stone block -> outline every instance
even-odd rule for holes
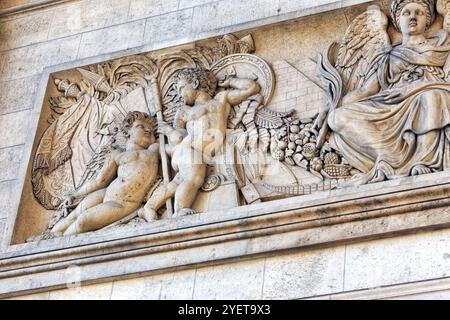
[[[190,32],[193,10],[194,9],[186,9],[147,19],[145,34],[145,44],[151,43],[155,43],[170,40],[177,38],[182,38],[188,36]]]
[[[80,59],[123,50],[143,45],[143,40],[145,28],[145,20],[141,20],[131,23],[124,24],[82,34],[84,35],[81,41],[78,57]]]
[[[43,292],[45,293],[40,293],[28,295],[16,297],[15,298],[5,299],[8,300],[26,301],[28,300],[48,300],[50,295],[50,292]]]
[[[163,14],[169,12],[176,11],[178,8],[178,0],[131,0],[130,4],[129,15],[129,20],[135,20]]]
[[[82,35],[78,35],[72,37],[46,42],[26,47],[0,53],[0,81],[13,80],[19,79],[39,74],[47,67],[56,65],[71,61],[76,59],[77,54],[80,41]]]
[[[10,181],[0,182],[0,219],[4,219],[13,214],[13,209],[17,201],[18,201],[17,197],[18,193],[17,186],[17,181]]]
[[[189,270],[187,271],[168,273],[167,274],[122,281],[118,281],[114,282],[111,300],[117,300],[136,299],[143,300],[156,300],[160,299],[165,300],[187,300],[192,299],[195,275],[195,270]]]
[[[0,3],[0,9],[4,9],[11,8],[16,6],[28,4],[32,4],[33,2],[42,1],[40,0],[2,0]]]
[[[0,182],[9,180],[13,180],[17,178],[23,152],[23,145],[13,147],[0,149]]]
[[[34,103],[34,99],[37,89],[39,82],[40,77],[38,76],[31,77],[15,80],[0,83],[0,114],[12,113],[14,112],[32,108]]]
[[[263,299],[295,299],[329,294],[335,292],[339,292],[343,289],[344,266],[345,249],[342,247],[327,249],[310,251],[294,254],[269,258],[266,261],[263,294]]]
[[[18,19],[8,20],[0,23],[0,40],[0,51],[8,50],[33,44],[45,41],[47,40],[48,33],[54,13],[50,12],[43,12],[43,13],[26,16]]]
[[[24,144],[25,144],[27,137],[29,137],[30,121],[34,118],[30,115],[32,114],[32,110],[26,110],[19,112],[6,114],[0,116],[0,129],[2,136],[0,140],[0,148],[2,148]]]
[[[330,10],[340,8],[342,4],[342,0],[280,0],[279,8],[281,14],[286,13],[297,11],[303,11],[314,8],[326,5],[330,6]]]
[[[179,9],[181,9],[193,7],[197,6],[202,5],[216,1],[217,0],[180,0],[179,7]]]
[[[198,299],[219,300],[223,299],[242,300],[254,300],[261,299],[261,293],[263,284],[264,264],[264,259],[249,261],[218,266],[201,268],[197,270],[195,282],[194,294],[193,298]]]
[[[192,31],[195,34],[210,31],[229,26],[236,25],[277,15],[278,5],[277,1],[269,0],[229,0],[209,3],[201,6],[195,7],[193,16]]]
[[[446,277],[450,275],[450,244],[448,241],[450,234],[450,230],[444,230],[423,234],[419,234],[405,237],[374,241],[361,244],[351,245],[347,247],[345,271],[345,290],[356,290],[419,281],[425,279],[434,279]]]
[[[112,0],[104,1],[90,0],[73,3],[63,7],[57,8],[52,11],[54,17],[49,34],[49,39],[59,38],[77,34],[124,23],[127,21],[130,2],[130,0]]]
[[[110,300],[111,296],[112,286],[112,282],[102,284],[71,288],[60,290],[50,292],[49,300]]]
[[[386,300],[450,300],[450,290],[447,290],[443,291],[429,292],[417,294],[397,297],[385,299]]]

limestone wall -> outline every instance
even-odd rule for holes
[[[67,63],[83,65],[125,55],[165,48],[232,32],[237,32],[298,18],[302,19],[303,27],[294,30],[286,23],[286,39],[273,39],[273,46],[264,50],[261,55],[269,60],[287,38],[295,36],[302,45],[302,52],[287,52],[294,66],[277,63],[276,69],[301,67],[306,74],[310,69],[304,60],[312,61],[319,48],[325,48],[329,42],[340,37],[349,23],[371,1],[357,0],[133,0],[71,0],[67,1],[21,0],[2,0],[0,7],[0,236],[8,235],[7,228],[12,228],[11,216],[15,213],[20,196],[20,167],[26,165],[23,151],[31,129],[36,126],[33,110],[39,83],[44,69]],[[105,299],[128,298],[149,298],[153,299],[180,298],[292,299],[317,297],[322,298],[357,298],[430,297],[449,298],[450,248],[448,244],[449,230],[308,251],[275,253],[269,257],[205,267],[127,280],[122,280],[80,288],[41,293],[29,298],[94,298]],[[299,103],[307,92],[288,94],[278,107],[287,109],[292,101]],[[285,80],[297,83],[301,78],[287,75]],[[255,39],[256,43],[265,36],[260,30]],[[270,37],[271,27],[265,27],[266,34]],[[388,1],[376,1],[385,6]],[[2,241],[4,250],[8,241]]]

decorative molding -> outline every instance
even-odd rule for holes
[[[137,274],[143,275],[197,267],[269,255],[288,250],[302,250],[348,244],[360,241],[392,237],[424,231],[450,228],[450,211],[442,210],[449,206],[450,184],[446,173],[438,177],[434,174],[415,178],[405,178],[400,186],[398,180],[353,189],[329,191],[318,194],[233,209],[222,212],[211,212],[174,221],[160,221],[146,228],[117,234],[94,234],[68,239],[64,242],[52,240],[40,243],[11,246],[5,254],[0,255],[0,298],[4,298],[55,289],[63,288],[67,285],[63,270],[74,265],[81,268],[83,285],[127,278]]]
[[[13,6],[8,8],[8,7],[4,9],[0,9],[0,18],[6,16],[17,14],[25,13],[31,11],[37,10],[49,7],[60,4],[69,2],[73,2],[75,0],[36,0],[31,3]]]

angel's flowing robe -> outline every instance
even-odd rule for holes
[[[415,166],[424,165],[434,171],[450,169],[450,83],[446,82],[443,69],[449,54],[450,47],[448,43],[441,46],[429,44],[424,47],[413,49],[400,45],[393,48],[389,53],[385,53],[378,66],[377,76],[381,89],[379,93],[361,101],[335,109],[329,114],[328,123],[333,132],[330,141],[334,148],[340,151],[351,165],[363,173],[366,182],[409,176]],[[401,96],[393,101],[386,98],[396,92]]]

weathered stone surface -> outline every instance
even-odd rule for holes
[[[111,296],[112,288],[113,284],[111,281],[110,283],[95,285],[80,287],[76,287],[60,290],[50,292],[49,300],[110,300]]]
[[[5,300],[25,300],[23,301],[30,300],[39,300],[41,301],[48,300],[50,295],[50,292],[44,292],[46,293],[41,293],[29,295],[23,296],[7,299]]]
[[[344,263],[345,249],[343,247],[330,249],[312,251],[291,255],[273,257],[266,260],[265,271],[263,294],[263,299],[294,299],[342,291],[343,287],[344,273]]]
[[[31,77],[15,80],[0,83],[1,90],[0,91],[0,114],[12,113],[18,111],[26,109],[31,109],[33,106],[35,96],[40,77],[38,76]]]
[[[435,279],[450,276],[450,245],[448,241],[450,231],[445,230],[426,234],[415,235],[406,237],[369,242],[362,244],[351,245],[347,247],[345,271],[346,269],[345,284],[345,290],[355,290],[418,281],[422,279]]]
[[[49,39],[59,38],[77,34],[123,23],[127,21],[130,0],[110,0],[106,1],[86,0],[85,1],[73,3],[65,6],[60,9],[56,8],[52,12],[54,16],[49,34]]]
[[[189,271],[173,272],[162,275],[158,275],[151,277],[140,278],[129,280],[114,282],[111,300],[132,300],[136,299],[141,300],[188,300],[192,299],[195,275],[195,270],[187,270]]]
[[[169,12],[176,11],[178,7],[179,0],[131,0],[129,12],[129,20],[135,20],[144,18],[163,14]]]
[[[142,45],[145,29],[145,20],[141,20],[132,23],[124,24],[86,33],[82,36],[78,58],[84,58],[112,52],[124,50]]]
[[[170,40],[177,38],[182,38],[189,35],[191,26],[192,19],[193,9],[188,9],[184,10],[178,11],[166,14],[147,19],[144,43],[147,44],[155,43]]]
[[[278,5],[277,1],[267,0],[232,0],[228,1],[223,1],[215,2],[196,7],[194,9],[192,28],[192,33],[199,33],[216,29],[269,17],[277,15]]]
[[[48,32],[55,13],[49,12],[44,12],[44,13],[32,15],[17,19],[0,22],[0,40],[0,51],[9,50],[14,48],[21,47],[45,41],[47,40]]]
[[[217,0],[180,0],[179,7],[179,9],[182,9],[202,5],[216,1]]]
[[[2,0],[0,4],[0,9],[4,9],[13,7],[18,6],[32,4],[38,3],[44,1],[42,0]]]
[[[287,13],[295,11],[303,11],[310,8],[314,7],[318,7],[326,5],[328,10],[331,10],[339,8],[342,6],[342,0],[331,0],[333,1],[327,0],[280,0],[279,4],[280,8],[280,13]]]
[[[1,72],[0,77],[0,81],[19,79],[39,74],[46,67],[60,64],[64,62],[72,61],[76,58],[81,37],[80,35],[75,36],[53,41],[38,44],[26,47],[0,53],[0,68]]]
[[[0,141],[0,148],[2,148],[24,144],[25,144],[27,136],[29,138],[29,131],[32,119],[31,115],[33,111],[29,110],[3,115],[0,116],[0,129],[2,133],[2,138]]]
[[[16,193],[18,193],[17,186],[17,181],[13,180],[15,181],[10,181],[0,182],[0,219],[6,218],[12,214],[15,205],[17,201]]]
[[[6,148],[0,149],[0,181],[13,180],[17,178],[19,168],[22,158],[23,149],[23,145],[19,145],[21,146],[17,146]]]
[[[211,299],[216,300],[227,299],[248,300],[246,299],[254,300],[261,299],[264,270],[264,259],[245,262],[198,269],[196,275],[194,293],[193,299]]]
[[[450,300],[450,290],[445,290],[447,291],[440,291],[423,293],[419,294],[402,296],[393,298],[382,299],[385,300],[446,300]]]

